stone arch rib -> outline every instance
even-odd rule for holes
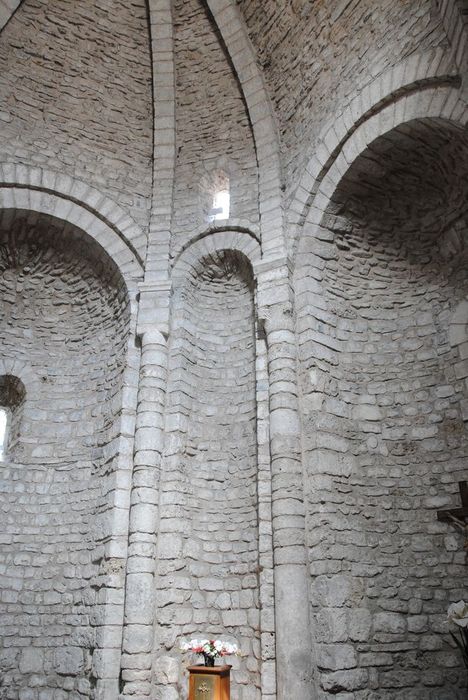
[[[22,1],[23,0],[0,0],[0,33],[5,26],[6,26],[13,15],[18,8]]]
[[[69,222],[83,230],[100,244],[117,265],[128,287],[134,287],[134,280],[142,277],[142,261],[134,244],[145,238],[145,234],[133,220],[115,203],[93,188],[71,178],[32,167],[5,164],[0,166],[0,208],[23,209],[44,213]]]
[[[451,50],[455,63],[465,74],[468,69],[468,58],[467,54],[468,42],[468,0],[437,0],[437,5],[449,41],[451,46]]]
[[[396,127],[412,120],[429,118],[446,120],[465,127],[468,122],[468,104],[463,100],[459,88],[445,84],[408,94],[386,106],[357,127],[350,136],[341,144],[337,154],[333,155],[332,164],[322,170],[319,176],[309,180],[309,193],[303,203],[301,217],[296,222],[293,246],[295,258],[297,251],[300,225],[305,222],[318,225],[328,205],[331,195],[344,174],[358,155],[375,139]]]
[[[172,7],[172,0],[146,0],[149,22],[149,33],[152,69],[153,115],[153,160],[151,213],[145,269],[146,280],[166,280],[168,276],[174,181],[176,154],[175,76]]]
[[[211,255],[222,250],[231,250],[239,252],[243,254],[251,264],[253,269],[255,269],[255,265],[260,259],[261,254],[259,242],[251,234],[243,232],[230,230],[223,230],[221,231],[209,232],[205,235],[196,239],[183,249],[174,264],[172,275],[172,280],[173,288],[178,287],[194,268],[200,260],[207,256]]]
[[[324,177],[315,196],[307,219],[308,223],[318,224],[329,203],[332,194],[335,190],[343,176],[355,160],[373,141],[387,133],[396,127],[414,120],[427,119],[445,120],[464,127],[468,122],[468,104],[460,99],[459,89],[451,88],[436,88],[420,93],[409,95],[398,102],[387,107],[362,124],[345,144]]]
[[[261,72],[257,64],[254,51],[238,8],[233,0],[206,0],[207,5],[218,28],[230,57],[240,83],[247,106],[252,126],[257,155],[259,174],[260,218],[262,249],[265,256],[273,256],[285,253],[285,244],[284,240],[279,139],[271,103],[268,96]]]
[[[321,183],[340,151],[360,126],[390,105],[414,94],[421,94],[436,87],[456,86],[460,85],[460,75],[450,56],[442,48],[412,55],[386,71],[363,89],[342,111],[339,117],[328,121],[321,130],[313,155],[309,159],[293,197],[288,213],[288,224],[294,232],[293,242],[297,236],[297,227],[301,225],[306,217],[313,198],[318,191]]]

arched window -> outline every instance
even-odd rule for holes
[[[24,386],[20,379],[12,375],[4,375],[0,377],[0,460],[4,461],[11,457],[19,441],[20,433],[21,414],[26,394]]]
[[[229,190],[223,189],[215,192],[213,199],[213,207],[211,211],[211,220],[229,219],[230,197]]]
[[[209,222],[228,219],[230,215],[230,181],[229,177],[223,169],[216,169],[202,177],[199,184],[200,190],[200,195],[205,217]]]

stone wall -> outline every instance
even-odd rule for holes
[[[237,80],[215,28],[203,4],[198,0],[177,0],[174,4],[174,38],[176,89],[177,154],[175,173],[172,250],[177,252],[199,230],[208,227],[207,206],[211,207],[210,197],[217,174],[220,170],[228,177],[231,198],[230,218],[247,220],[251,223],[258,223],[258,197],[256,156],[249,119]]]
[[[243,655],[233,663],[232,700],[427,700],[456,700],[465,692],[460,660],[443,624],[448,603],[464,597],[466,564],[460,534],[436,520],[436,509],[458,503],[457,481],[466,476],[468,393],[467,183],[468,139],[462,130],[428,114],[466,122],[460,17],[466,1],[406,0],[131,0],[0,0],[0,19],[18,7],[0,35],[0,163],[3,209],[0,219],[0,399],[15,407],[10,455],[1,465],[0,600],[0,697],[10,700],[131,700],[184,700],[188,686],[179,641],[206,634],[238,642]],[[209,222],[213,193],[228,182],[231,196],[229,222]],[[153,244],[143,271],[149,215]],[[134,313],[139,299],[138,340],[134,344]],[[285,256],[300,241],[294,262]]]
[[[93,650],[98,644],[95,632],[97,621],[94,605],[100,603],[98,574],[104,550],[102,541],[108,532],[104,522],[113,469],[113,457],[107,448],[115,433],[128,326],[128,302],[123,284],[112,261],[104,257],[103,251],[82,232],[52,217],[4,209],[0,220],[1,350],[2,373],[19,377],[25,387],[18,441],[1,466],[1,489],[0,510],[2,525],[0,552],[2,633],[0,647],[1,696],[9,700],[89,698],[94,686]]]
[[[238,643],[244,658],[229,658],[234,667],[232,696],[234,700],[253,700],[259,698],[260,639],[259,614],[255,376],[255,355],[252,271],[243,255],[229,251],[221,251],[201,260],[174,300],[166,426],[167,444],[161,488],[159,538],[156,585],[156,648],[176,651],[181,640],[196,637],[229,639]],[[155,684],[163,683],[167,669],[167,658],[162,655],[155,662]],[[184,678],[173,697],[185,697],[187,682]]]
[[[321,129],[330,118],[336,119],[352,98],[379,74],[406,56],[447,43],[439,16],[431,0],[387,0],[376,3],[371,0],[305,0],[268,0],[260,3],[255,0],[237,0],[246,20],[250,37],[256,49],[276,112],[280,130],[285,181],[288,192],[296,186],[303,167],[314,151],[314,144]]]
[[[463,479],[468,448],[463,408],[466,392],[458,350],[448,342],[452,313],[467,293],[465,254],[467,142],[462,130],[441,121],[422,120],[400,126],[371,144],[343,177],[319,230],[303,241],[297,278],[298,318],[303,420],[304,469],[306,473],[312,609],[322,696],[367,698],[373,688],[375,698],[457,698],[464,681],[457,652],[450,650],[444,620],[448,604],[463,597],[466,573],[462,542],[455,530],[437,522],[436,510],[458,502],[458,480]]]
[[[2,105],[0,112],[0,160],[35,165],[80,179],[116,199],[142,226],[148,223],[151,184],[152,130],[151,71],[146,6],[144,0],[128,3],[121,1],[110,3],[105,0],[63,1],[52,4],[46,0],[24,0],[0,36],[0,93]]]

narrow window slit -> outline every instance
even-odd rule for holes
[[[12,375],[4,375],[0,377],[0,461],[10,461],[18,458],[18,451],[20,447],[20,438],[22,411],[26,396],[25,387],[19,378]]]
[[[211,211],[211,220],[223,220],[229,218],[230,200],[230,195],[228,190],[222,190],[215,193],[213,199],[213,207]]]
[[[4,461],[7,449],[8,439],[8,434],[10,422],[10,410],[6,407],[0,405],[0,460]]]

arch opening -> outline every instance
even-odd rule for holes
[[[115,464],[110,445],[118,434],[123,372],[125,368],[130,316],[127,289],[116,265],[90,235],[68,223],[51,216],[30,211],[9,209],[0,211],[0,338],[0,359],[4,367],[12,366],[19,378],[0,381],[0,404],[14,394],[8,455],[1,474],[1,505],[4,520],[0,559],[8,576],[2,574],[3,593],[1,615],[6,639],[16,639],[2,668],[4,686],[20,691],[34,683],[53,692],[92,694],[95,683],[93,660],[99,617],[96,613],[105,540],[110,536],[108,521]],[[29,610],[32,603],[41,614],[31,617]],[[21,415],[21,428],[15,429],[16,414]]]
[[[348,170],[336,188],[319,228],[304,237],[297,275],[301,384],[303,388],[304,458],[306,469],[309,551],[312,567],[323,571],[311,581],[319,664],[325,673],[328,644],[342,644],[344,663],[361,669],[361,680],[369,672],[361,654],[384,647],[386,638],[406,645],[406,653],[388,656],[388,662],[372,670],[385,699],[399,697],[424,687],[427,669],[417,658],[418,650],[427,646],[451,600],[458,600],[464,574],[462,543],[436,521],[436,508],[452,502],[463,477],[468,445],[462,410],[466,389],[459,370],[460,358],[449,339],[452,310],[467,294],[465,234],[468,229],[468,141],[464,129],[440,119],[418,119],[398,126],[371,143]],[[426,654],[435,687],[456,688],[464,683],[459,674],[450,672],[450,653],[443,657],[436,648]],[[414,672],[407,689],[394,685],[397,673],[401,679],[409,662]],[[328,634],[338,616],[345,622],[340,632]]]
[[[181,640],[201,635],[236,642],[246,656],[241,659],[231,658],[227,661],[233,664],[233,698],[238,700],[257,687],[255,697],[260,697],[258,542],[257,450],[255,384],[254,285],[252,267],[246,256],[237,251],[224,249],[211,252],[194,261],[174,292],[166,422],[167,443],[161,487],[160,533],[172,533],[170,549],[165,546],[165,534],[160,534],[157,577],[163,581],[171,579],[172,596],[156,611],[157,629],[155,637],[162,650],[177,647]]]

